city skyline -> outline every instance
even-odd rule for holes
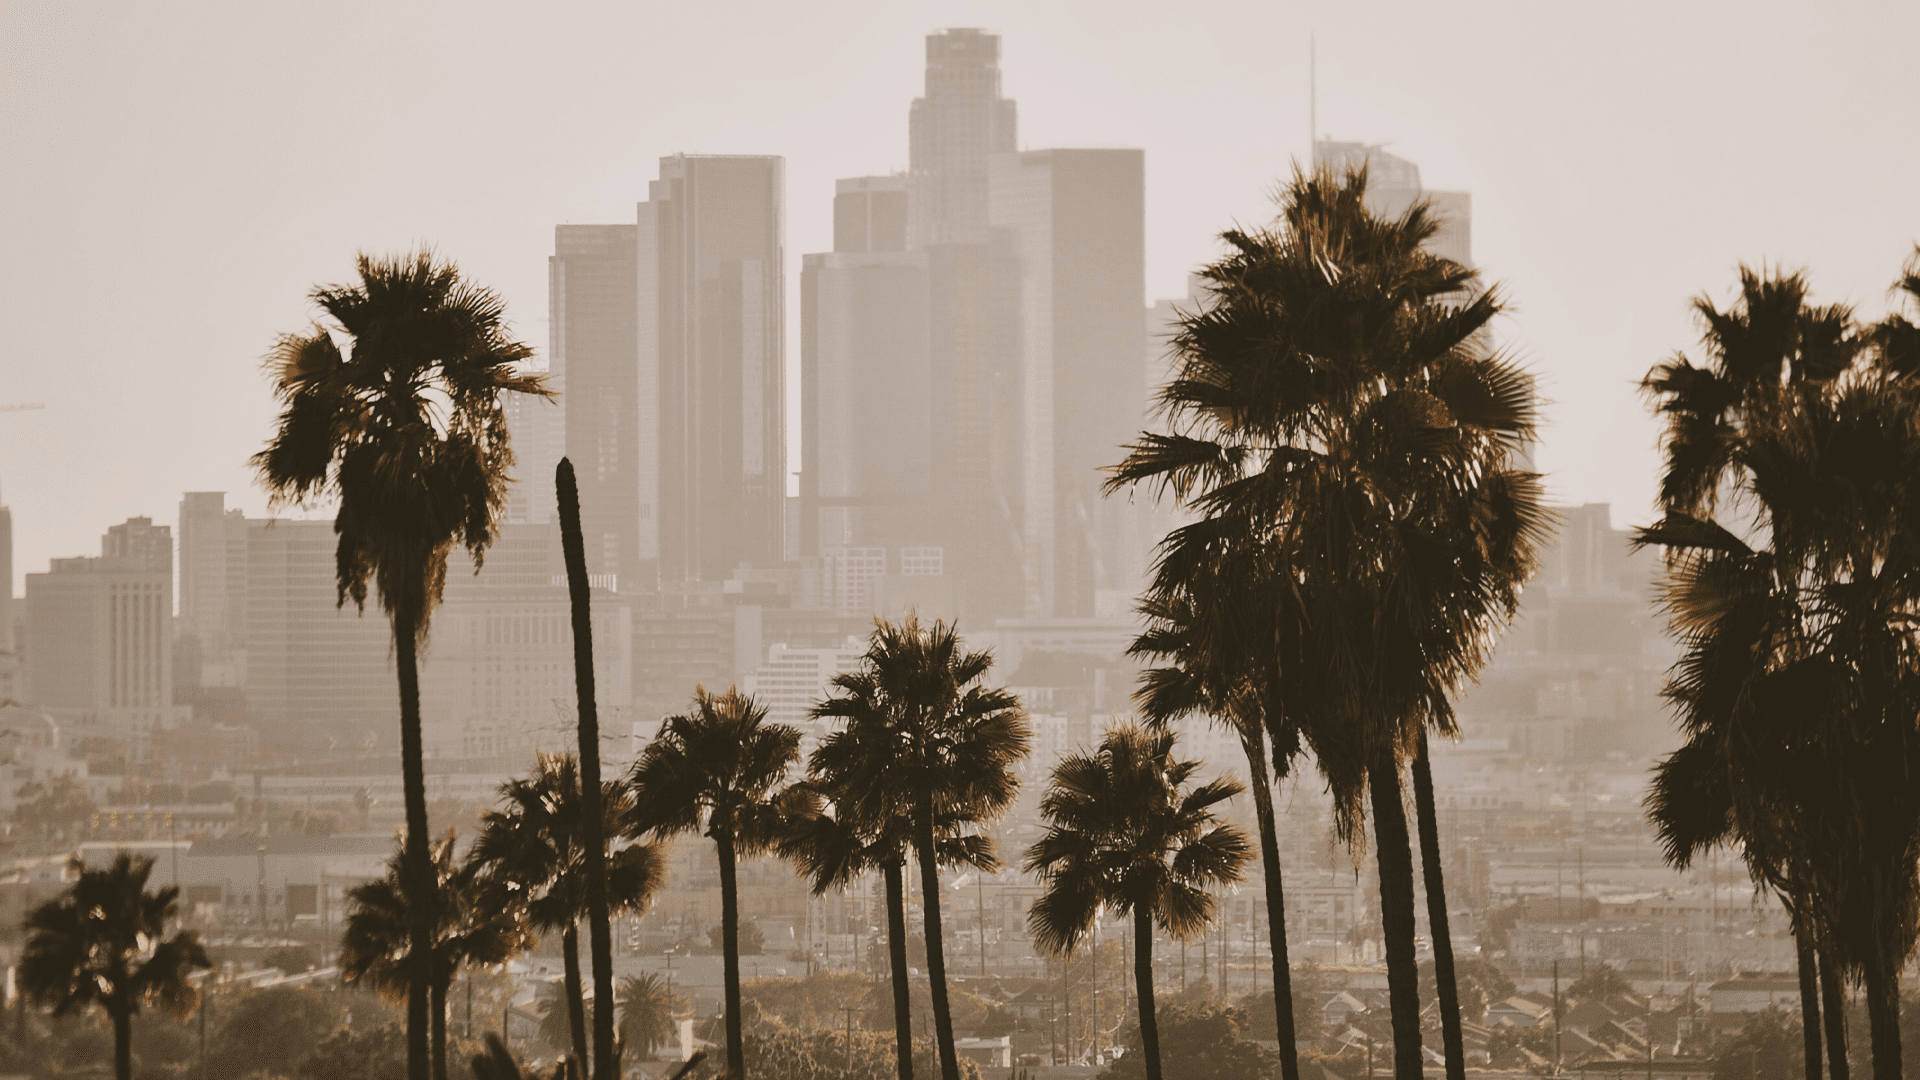
[[[692,14],[645,41],[645,64],[623,91],[553,50],[578,23],[531,25],[509,46],[498,22],[453,31],[481,54],[518,57],[552,77],[499,114],[505,145],[533,149],[493,174],[474,171],[472,120],[423,129],[411,104],[334,142],[391,163],[377,185],[352,180],[326,156],[279,191],[248,180],[263,163],[309,162],[313,133],[344,130],[322,94],[271,89],[255,56],[297,66],[324,55],[345,74],[381,64],[385,48],[286,50],[287,35],[339,32],[300,16],[260,13],[211,28],[192,17],[161,27],[131,8],[104,23],[49,9],[21,8],[25,54],[8,45],[5,137],[20,149],[0,179],[15,195],[0,225],[12,251],[7,401],[47,401],[48,410],[0,416],[0,487],[15,514],[14,577],[87,549],[100,528],[131,513],[165,518],[182,490],[225,490],[252,514],[264,509],[243,462],[264,437],[270,412],[255,362],[277,333],[300,325],[308,285],[345,276],[355,248],[383,251],[427,239],[506,295],[523,340],[545,345],[542,267],[556,221],[622,220],[653,160],[678,150],[781,154],[789,159],[788,360],[791,417],[799,253],[830,250],[832,180],[902,170],[909,158],[902,106],[925,91],[921,37],[940,26],[984,26],[1001,35],[1005,98],[1018,100],[1023,146],[1134,145],[1148,151],[1146,302],[1173,295],[1223,227],[1264,214],[1266,192],[1307,149],[1307,37],[1317,34],[1320,134],[1381,144],[1423,168],[1429,186],[1473,194],[1475,259],[1517,302],[1502,337],[1539,371],[1553,405],[1540,460],[1562,502],[1612,502],[1620,524],[1645,519],[1654,434],[1630,383],[1671,348],[1692,339],[1685,301],[1744,260],[1808,267],[1819,295],[1881,311],[1884,286],[1920,225],[1894,178],[1914,173],[1913,146],[1879,137],[1883,112],[1915,78],[1911,68],[1881,57],[1916,15],[1889,7],[1887,32],[1828,49],[1844,31],[1791,8],[1756,16],[1730,8],[1671,13],[1645,9],[1458,20],[1403,11],[1387,33],[1361,15],[1302,8],[1202,15],[1154,34],[988,5],[964,11],[889,12],[861,23],[855,61],[773,97],[729,90],[668,109],[645,87],[682,69],[658,45],[705,32]],[[771,16],[717,64],[784,73],[822,32]],[[397,43],[427,31],[416,15],[347,13],[341,28],[371,22]],[[150,452],[100,457],[76,417],[94,418]],[[151,72],[131,49],[136,41],[197,62]],[[421,70],[484,87],[460,62],[436,53]],[[402,132],[430,132],[411,156],[387,151]],[[1412,86],[1446,75],[1458,93],[1421,96]],[[226,100],[207,93],[239,81],[263,91]],[[560,109],[557,93],[586,94],[594,109]],[[138,151],[146,168],[111,167],[114,156]],[[73,252],[107,244],[116,259],[80,259]],[[1811,65],[1820,78],[1756,78]],[[1241,70],[1238,96],[1222,95],[1226,70]],[[97,402],[78,396],[103,383],[120,389]],[[1150,87],[1127,73],[1152,63]]]

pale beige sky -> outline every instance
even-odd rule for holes
[[[1809,267],[1821,296],[1884,311],[1886,290],[1920,233],[1920,4],[1886,3],[903,3],[896,0],[812,4],[4,3],[0,19],[0,403],[45,401],[46,411],[0,414],[0,498],[14,510],[16,577],[62,555],[92,553],[105,526],[140,513],[171,522],[182,490],[229,490],[231,504],[263,511],[244,461],[267,436],[273,410],[256,362],[277,333],[304,326],[306,289],[349,273],[353,253],[431,243],[505,294],[523,337],[545,350],[546,261],[555,223],[629,221],[660,156],[678,152],[782,153],[788,160],[789,259],[829,247],[833,179],[905,168],[907,102],[920,91],[923,34],[943,26],[983,26],[1003,34],[1005,91],[1018,100],[1025,146],[1128,145],[1147,151],[1147,277],[1151,296],[1176,296],[1223,226],[1265,217],[1267,192],[1308,149],[1308,38],[1318,37],[1320,132],[1377,143],[1420,164],[1429,187],[1471,191],[1475,261],[1506,287],[1515,307],[1501,334],[1540,374],[1554,404],[1541,459],[1561,500],[1613,502],[1616,523],[1643,520],[1652,488],[1654,429],[1631,387],[1652,362],[1695,341],[1685,303],[1703,289],[1724,297],[1742,260]]]

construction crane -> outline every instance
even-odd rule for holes
[[[0,412],[13,412],[28,411],[42,409],[46,407],[44,403],[21,403],[17,404],[0,404]]]

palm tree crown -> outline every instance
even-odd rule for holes
[[[61,895],[33,910],[23,923],[28,935],[19,970],[23,993],[63,1015],[96,1004],[109,1014],[115,1029],[117,1078],[131,1080],[131,1016],[146,1007],[157,1007],[178,1017],[190,1014],[198,1004],[199,994],[187,977],[194,970],[211,966],[196,931],[166,936],[175,918],[179,888],[173,886],[150,892],[146,886],[155,861],[119,851],[108,866],[94,870],[75,860],[73,883]]]

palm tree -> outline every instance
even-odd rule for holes
[[[530,776],[507,781],[500,789],[502,808],[487,813],[468,859],[494,884],[513,895],[535,931],[561,933],[566,1003],[572,1028],[574,1053],[583,1067],[590,1059],[577,926],[586,913],[587,883],[592,879],[587,836],[588,815],[579,768],[572,754],[542,754]],[[666,876],[662,857],[654,845],[631,844],[602,857],[610,912],[643,914]],[[633,793],[618,780],[601,783],[601,836],[618,836],[633,808]],[[595,1002],[612,1001],[612,993],[601,998],[596,987]],[[611,1011],[596,1004],[597,1015]]]
[[[155,860],[121,851],[106,868],[92,869],[76,858],[72,864],[73,883],[57,897],[34,909],[23,922],[29,937],[18,965],[22,993],[62,1015],[98,1004],[110,1017],[114,1031],[116,1080],[131,1080],[131,1019],[136,1012],[153,1006],[180,1018],[191,1014],[199,1003],[199,993],[189,978],[191,971],[211,967],[196,931],[185,931],[165,937],[176,916],[178,886],[148,892],[147,883]]]
[[[499,964],[526,945],[520,910],[501,902],[501,894],[487,886],[474,863],[454,860],[456,834],[451,830],[431,848],[433,883],[426,903],[412,904],[411,878],[404,875],[404,847],[389,859],[387,876],[359,884],[347,892],[349,910],[343,930],[339,960],[343,983],[365,983],[386,997],[405,998],[415,982],[424,981],[429,988],[432,1080],[446,1080],[446,994],[461,967],[471,964]],[[413,962],[411,927],[415,916],[424,909],[430,925],[430,946],[424,966]]]
[[[1727,311],[1697,300],[1708,358],[1698,367],[1682,355],[1655,367],[1643,384],[1667,424],[1661,519],[1637,538],[1667,550],[1667,601],[1684,651],[1665,688],[1687,741],[1658,766],[1647,808],[1676,867],[1719,844],[1737,844],[1754,879],[1780,894],[1824,978],[1852,974],[1866,987],[1876,1078],[1900,1076],[1897,973],[1920,938],[1920,800],[1908,778],[1920,764],[1920,737],[1912,721],[1920,695],[1913,616],[1920,603],[1920,541],[1910,509],[1919,495],[1920,437],[1911,420],[1920,398],[1901,348],[1898,317],[1864,333],[1844,306],[1813,307],[1801,275],[1764,276],[1742,268],[1740,299]],[[1730,528],[1715,518],[1724,503],[1751,517]],[[1839,1029],[1828,1015],[1829,1043]]]
[[[578,741],[582,779],[585,865],[585,913],[588,919],[596,1002],[610,1001],[613,995],[612,946],[605,847],[608,836],[602,811],[602,790],[593,653],[589,579],[586,566],[576,479],[570,459],[562,458],[556,469],[556,486],[565,566],[569,586],[578,711]],[[595,1012],[593,1074],[607,1080],[617,1077],[612,1011],[601,1007]]]
[[[771,846],[780,833],[783,810],[776,788],[799,757],[800,731],[788,725],[765,723],[766,709],[733,688],[717,696],[698,686],[690,712],[669,717],[634,766],[629,782],[635,799],[628,823],[628,833],[664,839],[685,832],[703,831],[716,842],[721,884],[728,1075],[737,1078],[744,1074],[739,966],[737,856],[755,854]]]
[[[1173,342],[1179,372],[1160,395],[1170,431],[1144,434],[1110,475],[1109,490],[1144,482],[1201,515],[1163,541],[1150,596],[1207,609],[1259,604],[1249,674],[1274,748],[1305,744],[1330,784],[1340,836],[1354,842],[1369,804],[1374,817],[1398,1076],[1411,1080],[1421,1069],[1410,840],[1401,803],[1400,765],[1417,756],[1424,728],[1454,734],[1450,695],[1484,663],[1494,632],[1512,613],[1548,523],[1535,476],[1515,467],[1516,451],[1531,434],[1536,403],[1530,378],[1486,347],[1484,329],[1502,306],[1470,269],[1422,250],[1438,226],[1424,203],[1389,221],[1366,210],[1364,171],[1339,179],[1325,171],[1296,177],[1282,194],[1280,220],[1273,228],[1227,232],[1228,255],[1205,269],[1210,301],[1184,318]],[[1449,1073],[1465,1069],[1449,948],[1436,940]],[[1428,849],[1430,893],[1442,896],[1436,851]],[[1204,619],[1225,625],[1240,621],[1212,610]],[[1431,821],[1430,799],[1416,800],[1424,824]]]
[[[624,1045],[644,1056],[650,1057],[656,1048],[669,1045],[674,1040],[674,1023],[683,1003],[673,994],[667,982],[656,973],[644,972],[620,980],[618,994],[619,1026],[623,1034]]]
[[[407,836],[405,863],[419,893],[428,891],[432,875],[421,739],[417,654],[443,590],[449,552],[456,542],[466,547],[478,567],[495,535],[513,461],[500,394],[508,392],[547,394],[539,377],[517,370],[533,351],[508,336],[501,298],[462,279],[458,269],[424,251],[401,258],[357,257],[358,282],[316,287],[309,295],[327,320],[306,333],[282,336],[269,358],[282,408],[274,438],[251,460],[276,506],[337,497],[337,600],[364,609],[370,579],[392,625],[399,685],[402,763]],[[428,987],[420,982],[408,991],[408,1077],[428,1080]],[[431,931],[423,909],[412,928],[416,953],[429,951]]]
[[[845,818],[834,793],[849,792],[880,781],[891,756],[888,745],[875,739],[872,725],[839,730],[824,740],[809,762],[809,783],[825,809],[796,822],[778,843],[779,854],[796,864],[816,895],[843,888],[870,870],[882,872],[889,933],[888,948],[896,1042],[896,1069],[901,1080],[911,1080],[913,1055],[904,886],[905,857],[911,843],[911,823],[901,816],[855,824]],[[989,837],[959,831],[974,821],[944,816],[938,823],[940,861],[942,866],[967,866],[984,873],[1000,868]]]
[[[1224,777],[1191,789],[1187,786],[1201,763],[1173,759],[1174,734],[1123,724],[1109,729],[1095,753],[1069,755],[1056,766],[1040,807],[1049,829],[1027,852],[1024,869],[1039,873],[1045,890],[1029,912],[1029,923],[1036,945],[1056,954],[1068,954],[1089,933],[1100,910],[1110,907],[1133,918],[1134,968],[1144,1063],[1148,1080],[1162,1080],[1153,980],[1152,947],[1155,925],[1184,940],[1212,921],[1215,901],[1208,888],[1237,881],[1252,852],[1240,830],[1220,821],[1213,808],[1242,790],[1236,781]]]
[[[1136,698],[1144,719],[1158,730],[1194,713],[1211,716],[1237,735],[1248,765],[1261,849],[1282,1080],[1298,1080],[1299,1072],[1285,916],[1286,909],[1271,783],[1285,778],[1299,749],[1297,731],[1287,745],[1275,744],[1270,767],[1267,752],[1266,710],[1259,703],[1260,688],[1275,685],[1273,677],[1255,678],[1252,673],[1272,660],[1246,648],[1253,643],[1272,639],[1247,624],[1265,614],[1265,604],[1237,602],[1244,594],[1195,603],[1191,596],[1148,595],[1139,606],[1147,625],[1128,653],[1172,662],[1167,666],[1144,671]]]
[[[1011,806],[1019,787],[1011,766],[1027,754],[1032,734],[1016,696],[980,684],[992,665],[991,653],[964,651],[954,626],[938,620],[926,627],[910,612],[900,624],[877,618],[860,670],[835,677],[836,696],[816,707],[815,716],[845,720],[844,739],[822,743],[823,772],[848,779],[831,793],[844,820],[854,823],[903,822],[909,827],[920,870],[931,1000],[943,1080],[958,1080],[958,1065],[946,985],[939,877],[945,829],[949,823],[994,821]]]

